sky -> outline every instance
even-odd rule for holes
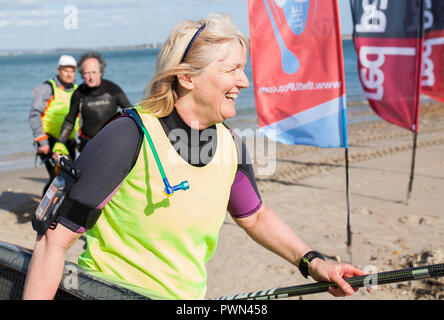
[[[60,48],[97,48],[107,46],[122,46],[152,43],[163,43],[176,23],[185,19],[197,19],[205,17],[212,12],[221,12],[229,14],[241,31],[249,36],[247,0],[13,0],[0,0],[0,51],[55,49]],[[352,24],[349,0],[338,0],[342,34],[352,34]]]

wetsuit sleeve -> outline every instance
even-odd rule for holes
[[[232,184],[228,206],[228,210],[231,215],[236,218],[245,218],[257,212],[263,204],[256,184],[254,172],[251,160],[245,143],[232,131],[231,131],[237,146],[238,152],[238,167],[233,184]]]
[[[65,144],[68,140],[71,134],[74,127],[77,116],[79,112],[81,100],[81,94],[77,91],[75,91],[72,96],[71,98],[70,107],[69,111],[62,125],[61,129],[60,134],[57,141]]]
[[[115,98],[116,104],[121,108],[126,108],[133,107],[131,103],[124,92],[119,85],[118,85],[111,81],[107,80],[106,81],[112,94]]]
[[[121,93],[117,94],[116,99],[117,97],[117,104],[122,108],[127,108],[132,107],[132,105],[128,99],[126,95],[122,90]]]
[[[41,146],[49,143],[46,135],[43,131],[42,121],[41,118],[50,99],[53,94],[51,85],[49,83],[45,83],[35,88],[34,96],[29,116],[29,121],[33,136],[34,140],[37,144]]]
[[[115,193],[132,168],[139,149],[139,142],[140,132],[136,123],[131,119],[127,117],[122,117],[113,121],[103,128],[85,147],[80,155],[74,163],[74,167],[80,170],[80,177],[73,185],[69,194],[70,198],[84,206],[91,208],[102,209]],[[59,221],[65,226],[73,231],[77,231],[80,227],[73,222],[63,218]],[[72,216],[76,212],[69,212],[68,216]]]

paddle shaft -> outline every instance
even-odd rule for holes
[[[354,288],[366,287],[385,284],[436,277],[444,276],[444,263],[442,264],[438,264],[412,268],[389,271],[344,279],[347,282]],[[332,286],[337,287],[336,284],[325,282],[319,282],[310,284],[294,286],[282,288],[272,289],[228,296],[212,299],[215,300],[266,300],[284,298],[326,292]]]

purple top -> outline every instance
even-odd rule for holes
[[[228,210],[233,217],[240,218],[248,217],[258,211],[262,204],[262,203],[247,174],[242,171],[238,170],[236,174],[235,179],[231,188],[230,199],[229,198]]]

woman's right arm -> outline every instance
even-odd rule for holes
[[[72,231],[60,224],[53,230],[49,229],[44,236],[38,236],[35,243],[34,250],[26,278],[23,295],[23,299],[28,300],[36,300],[53,299],[56,293],[63,275],[65,257],[65,253],[81,235]]]
[[[71,199],[87,207],[101,209],[109,199],[132,168],[139,151],[139,141],[141,134],[136,123],[127,117],[122,117],[111,122],[104,128],[88,143],[74,163],[74,167],[80,170],[80,177],[73,185],[69,193]],[[52,299],[55,295],[63,274],[65,251],[81,236],[78,232],[82,226],[61,216],[57,227],[53,230],[49,229],[44,236],[37,238],[25,285],[23,299]],[[81,214],[77,210],[75,214]]]

